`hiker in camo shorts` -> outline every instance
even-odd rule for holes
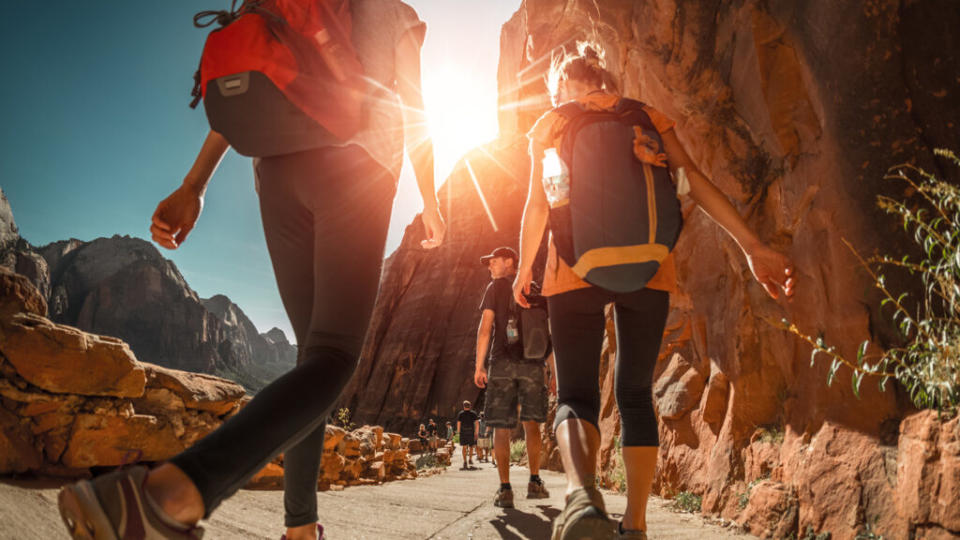
[[[514,499],[509,478],[510,458],[510,434],[519,419],[524,428],[530,475],[526,498],[548,498],[549,494],[539,476],[541,438],[540,423],[545,422],[547,414],[547,391],[545,383],[545,364],[543,359],[531,361],[524,358],[523,346],[519,337],[517,309],[512,298],[512,284],[516,271],[517,253],[509,247],[501,247],[480,259],[490,272],[492,280],[485,292],[480,307],[482,313],[477,342],[475,382],[478,387],[486,387],[485,410],[486,424],[494,429],[494,453],[501,484],[494,498],[494,505],[512,509]],[[485,365],[489,351],[489,373]]]

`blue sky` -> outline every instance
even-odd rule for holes
[[[71,237],[86,240],[118,234],[149,239],[149,220],[157,203],[178,185],[191,164],[208,128],[202,109],[188,109],[189,93],[206,32],[192,27],[192,15],[199,10],[227,8],[228,0],[129,2],[100,0],[89,2],[10,2],[0,20],[0,66],[4,75],[0,90],[3,123],[0,150],[0,185],[10,201],[22,236],[36,246]],[[496,77],[500,27],[519,6],[521,0],[407,0],[429,26],[422,56],[425,97],[437,146],[438,186],[463,150],[496,136]],[[212,181],[198,226],[177,251],[160,250],[177,264],[191,286],[203,297],[224,293],[244,309],[262,333],[276,325],[293,337],[281,306],[263,236],[249,159],[230,152]],[[388,253],[398,245],[404,228],[422,207],[408,163],[401,177],[388,244]]]

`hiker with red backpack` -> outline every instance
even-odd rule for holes
[[[202,13],[194,20],[198,27],[215,20],[221,26],[207,37],[194,95],[202,99],[212,128],[182,185],[158,205],[150,228],[155,243],[172,250],[184,243],[199,217],[207,184],[228,148],[252,156],[265,236],[281,297],[298,342],[298,366],[260,391],[244,408],[194,445],[153,470],[138,465],[62,488],[59,498],[60,513],[73,538],[200,538],[202,531],[196,525],[279,453],[284,453],[284,500],[286,540],[315,539],[323,532],[318,525],[316,489],[327,416],[355,368],[374,305],[393,200],[405,141],[423,200],[424,249],[440,245],[445,231],[434,188],[433,147],[426,129],[420,85],[420,51],[426,28],[412,7],[398,0],[248,0],[228,11]]]
[[[754,276],[771,297],[792,296],[795,284],[790,259],[762,244],[723,194],[697,169],[676,136],[674,122],[648,105],[619,96],[612,75],[604,68],[600,48],[581,43],[577,53],[555,59],[548,80],[556,108],[544,114],[530,131],[531,178],[521,231],[520,266],[512,289],[517,304],[526,305],[534,259],[548,222],[551,233],[542,293],[548,297],[548,310],[555,357],[558,398],[555,432],[568,483],[565,509],[554,521],[553,540],[620,538],[638,540],[647,538],[646,505],[654,475],[658,451],[658,429],[650,390],[669,306],[669,293],[677,288],[671,253],[683,224],[677,194],[685,192],[740,245]],[[604,307],[612,301],[616,332],[615,394],[621,419],[622,456],[627,478],[627,507],[621,522],[615,524],[608,517],[594,477],[599,447],[599,366],[605,327]]]

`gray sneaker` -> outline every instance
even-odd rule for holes
[[[585,488],[576,490],[567,496],[564,510],[554,521],[553,532],[550,540],[615,540],[617,536],[616,524],[607,517],[602,496],[595,487]]]
[[[514,497],[512,489],[501,489],[496,492],[494,499],[494,506],[505,508],[514,508]]]
[[[144,487],[148,471],[146,467],[136,466],[106,474],[89,481],[85,480],[63,487],[58,495],[58,504],[61,516],[72,538],[80,540],[165,540],[169,539],[186,540],[201,540],[204,531],[199,527],[179,526],[159,514],[147,496]]]

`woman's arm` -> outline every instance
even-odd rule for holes
[[[159,203],[152,217],[151,232],[153,240],[160,245],[169,249],[176,249],[186,238],[196,223],[202,209],[205,192],[210,180],[229,147],[229,143],[219,133],[210,130],[191,169],[187,174],[181,186],[165,199]]]
[[[771,297],[778,298],[780,288],[788,298],[792,296],[795,283],[792,263],[786,256],[766,246],[749,227],[727,198],[696,166],[685,150],[676,135],[675,130],[671,129],[661,134],[665,149],[671,169],[676,173],[678,169],[683,168],[690,183],[690,196],[706,212],[708,216],[725,230],[737,243],[745,255],[753,275]]]
[[[530,145],[531,170],[527,197],[522,220],[520,238],[520,260],[518,264],[518,272],[513,287],[514,297],[517,303],[526,308],[530,307],[524,295],[529,292],[529,286],[532,279],[532,267],[544,233],[549,213],[549,206],[541,183],[542,169],[542,159],[545,148],[533,139]]]
[[[399,95],[403,104],[404,132],[408,153],[413,167],[424,206],[422,217],[427,238],[420,244],[425,248],[433,248],[441,245],[445,232],[445,225],[441,217],[435,188],[434,169],[434,151],[428,128],[421,88],[420,49],[420,41],[417,35],[418,30],[412,29],[400,40],[395,55],[395,61]]]

